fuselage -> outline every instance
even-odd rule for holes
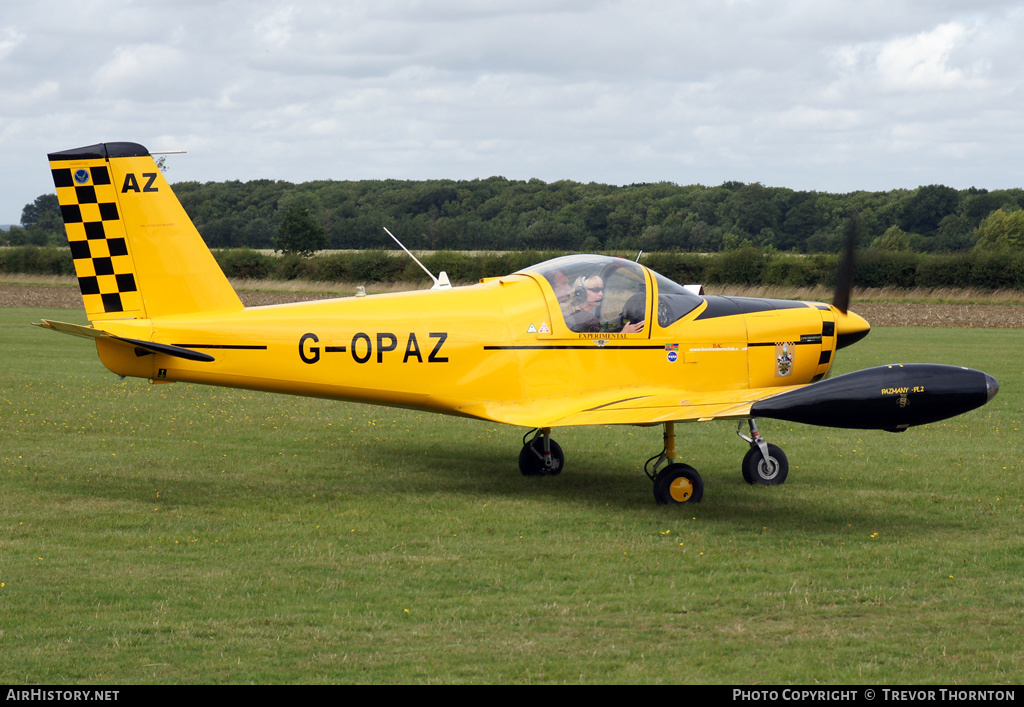
[[[182,381],[414,408],[443,413],[487,417],[476,409],[477,403],[522,401],[567,396],[578,398],[610,387],[655,386],[693,392],[803,385],[823,378],[829,371],[840,336],[868,331],[868,324],[855,315],[843,315],[827,304],[746,298],[694,297],[691,310],[673,322],[665,314],[666,281],[645,268],[632,267],[633,285],[644,294],[641,331],[572,331],[564,311],[566,304],[540,271],[525,271],[468,287],[346,298],[218,312],[96,323],[114,335],[169,344],[211,354],[214,362],[196,362],[158,354],[146,354],[97,340],[101,360],[115,373],[163,382]]]

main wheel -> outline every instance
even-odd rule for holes
[[[543,449],[543,439],[542,435],[538,435],[523,447],[519,456],[519,469],[524,476],[555,475],[561,473],[564,463],[564,454],[561,448],[554,440],[550,440],[551,461],[550,465],[545,464]]]
[[[787,477],[789,465],[787,457],[779,447],[773,444],[767,445],[769,459],[767,464],[760,449],[757,445],[752,444],[745,456],[742,463],[742,472],[744,480],[749,484],[770,486],[783,484]]]
[[[679,463],[669,465],[656,476],[654,482],[654,495],[657,503],[661,505],[675,505],[685,503],[698,503],[702,499],[704,487],[703,482],[698,472],[689,465]]]

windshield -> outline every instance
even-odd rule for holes
[[[678,284],[657,272],[651,271],[657,284],[659,294],[658,301],[658,325],[664,328],[669,326],[683,317],[697,307],[704,301],[702,297]]]
[[[627,259],[602,256],[580,255],[562,257],[542,263],[526,270],[544,276],[555,292],[561,312],[569,329],[575,332],[611,332],[636,333],[644,330],[647,308],[647,294],[646,279],[642,267]]]

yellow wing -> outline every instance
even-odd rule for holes
[[[742,419],[750,416],[751,405],[755,402],[802,386],[789,386],[717,391],[690,391],[666,387],[658,388],[626,386],[612,389],[512,402],[500,401],[469,404],[459,408],[459,412],[470,416],[514,425],[532,427],[553,427],[583,425],[606,425],[610,424],[651,425],[669,422],[706,421],[717,419]]]

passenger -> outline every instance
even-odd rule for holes
[[[591,276],[580,276],[574,283],[571,294],[571,298],[575,309],[566,319],[568,325],[571,330],[577,332],[597,332],[601,329],[597,313],[603,300],[604,286],[602,279],[597,275]]]

